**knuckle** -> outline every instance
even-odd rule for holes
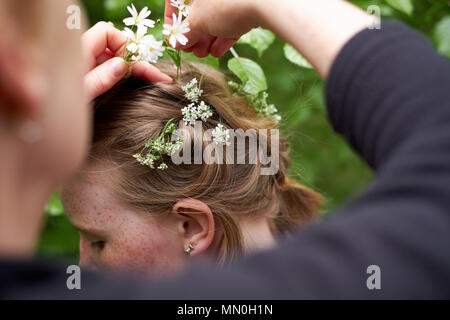
[[[104,21],[100,21],[95,24],[93,28],[100,30],[106,30],[112,28],[112,26],[106,22]]]
[[[93,26],[102,27],[103,25],[103,27],[107,25],[108,24],[104,21],[100,21],[98,22]]]

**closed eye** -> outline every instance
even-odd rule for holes
[[[90,244],[90,245],[92,249],[103,250],[105,246],[105,241],[92,241]]]

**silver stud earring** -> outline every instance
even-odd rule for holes
[[[18,134],[21,140],[25,142],[30,144],[35,143],[38,141],[42,138],[42,127],[38,122],[30,120],[27,120],[22,123],[19,124],[18,130]]]
[[[191,251],[195,250],[192,244],[189,244],[188,248],[185,250],[185,254],[188,255],[190,255]]]

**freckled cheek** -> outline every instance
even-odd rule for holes
[[[109,248],[109,252],[105,252],[104,259],[104,263],[114,270],[133,270],[145,273],[164,273],[164,270],[170,269],[175,257],[178,256],[176,246],[174,242],[156,234],[151,234],[140,232],[124,237],[117,238],[114,245]]]

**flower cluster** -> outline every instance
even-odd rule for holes
[[[203,92],[198,86],[198,79],[194,78],[181,88],[184,91],[186,99],[188,99],[191,103],[182,109],[183,119],[186,125],[194,125],[196,120],[200,119],[205,122],[213,115],[211,108],[203,101],[196,105]]]
[[[202,100],[197,106],[196,104],[199,100],[203,92],[198,86],[198,81],[195,77],[192,80],[182,87],[186,97],[191,103],[182,109],[183,119],[185,125],[194,125],[197,120],[201,120],[205,122],[211,117],[213,116],[213,110]],[[216,128],[212,131],[213,140],[216,144],[225,145],[229,145],[229,139],[230,137],[228,129],[225,129],[222,124],[218,124]]]
[[[199,105],[197,106],[193,103],[190,104],[182,109],[183,119],[185,123],[185,125],[194,125],[196,120],[200,119],[205,122],[213,115],[213,113],[210,107],[203,102],[205,101],[201,101]]]
[[[133,156],[138,162],[153,169],[158,164],[157,168],[163,170],[167,169],[167,165],[164,161],[164,156],[169,156],[180,149],[183,142],[183,136],[179,136],[173,143],[170,136],[176,131],[175,119],[173,118],[167,122],[158,138],[148,140],[141,152]],[[197,120],[201,120],[205,122],[213,116],[213,109],[202,100],[198,102],[203,92],[198,86],[198,80],[195,78],[182,87],[186,97],[191,103],[182,109],[183,119],[185,125],[194,125]],[[212,132],[213,141],[219,145],[230,145],[229,141],[230,137],[229,130],[224,127],[220,122]]]
[[[270,104],[267,102],[268,94],[266,91],[263,91],[258,94],[249,94],[243,90],[242,86],[230,80],[229,86],[232,91],[244,97],[249,104],[253,107],[255,111],[265,117],[271,118],[277,123],[281,122],[282,117],[278,114],[278,110],[274,104]]]
[[[155,28],[155,21],[148,18],[152,12],[145,6],[139,13],[133,4],[127,8],[132,17],[125,18],[123,21],[126,26],[123,32],[128,39],[128,44],[125,46],[126,54],[124,59],[128,62],[131,61],[145,61],[151,63],[156,63],[168,46],[163,40],[158,40],[153,34],[147,34],[149,28]],[[168,48],[167,52],[174,61],[178,68],[180,64],[178,54],[176,59],[174,59],[174,54],[172,51],[178,42],[184,46],[188,41],[184,34],[190,31],[188,22],[183,20],[183,16],[187,16],[189,10],[187,5],[181,6],[181,1],[178,8],[178,15],[173,14],[173,25],[164,24],[162,34],[168,36],[168,41],[172,48]],[[191,3],[193,1],[182,1]]]
[[[212,132],[213,140],[216,144],[226,145],[230,145],[229,138],[230,140],[229,130],[224,128],[224,127],[220,122]]]
[[[193,102],[198,102],[199,97],[202,95],[203,91],[204,90],[199,89],[198,86],[198,82],[196,78],[193,78],[190,82],[183,86],[182,89],[185,93],[185,98]]]
[[[133,157],[140,163],[154,169],[156,164],[159,163],[157,169],[164,170],[168,168],[167,164],[164,162],[163,157],[172,155],[175,152],[180,148],[183,142],[183,136],[178,137],[175,142],[170,141],[171,135],[176,131],[176,125],[172,122],[176,119],[172,118],[167,122],[162,131],[159,137],[155,140],[152,139],[148,140],[143,149],[140,153],[134,155]]]

